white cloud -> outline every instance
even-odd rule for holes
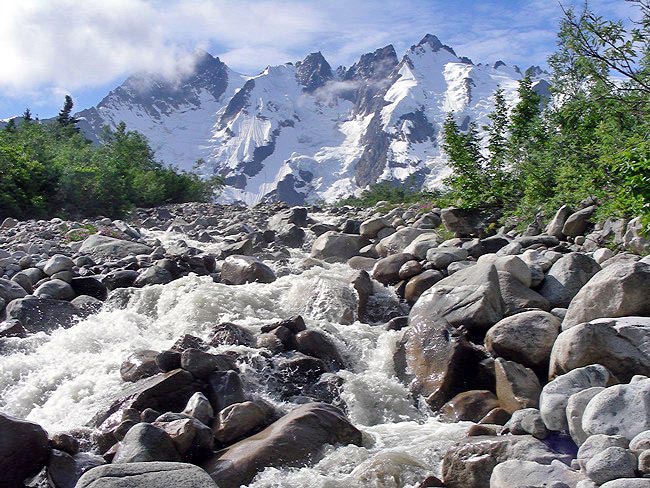
[[[524,65],[543,63],[553,44],[560,11],[558,4],[550,0],[514,0],[507,6],[501,1],[389,0],[98,0],[21,0],[0,2],[0,93],[10,96],[14,94],[68,92],[105,85],[138,70],[153,71],[172,77],[191,69],[195,47],[202,47],[221,57],[234,69],[252,74],[271,64],[278,64],[303,58],[308,52],[321,50],[334,67],[339,63],[349,65],[361,54],[393,42],[399,54],[428,32],[436,34],[459,53],[480,61],[493,62],[497,59]],[[625,15],[627,6],[623,0],[593,0],[594,7],[605,14]],[[564,3],[576,3],[582,0],[568,0]]]

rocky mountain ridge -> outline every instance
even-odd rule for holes
[[[120,121],[147,136],[160,159],[183,169],[222,175],[228,185],[221,197],[221,201],[254,204],[264,201],[280,200],[295,205],[321,200],[334,201],[382,180],[405,181],[420,187],[431,187],[439,184],[448,171],[440,146],[442,125],[447,113],[453,112],[462,128],[472,120],[481,127],[487,123],[494,91],[501,86],[509,104],[515,103],[517,83],[523,75],[521,70],[499,61],[493,65],[477,64],[460,55],[429,33],[400,57],[391,44],[363,55],[352,66],[333,69],[320,51],[310,54],[302,61],[269,67],[256,76],[246,76],[233,72],[220,60],[206,53],[199,55],[194,72],[179,81],[171,82],[146,74],[135,74],[110,93],[96,106],[77,113],[82,130],[92,140],[99,140],[104,124],[114,128]],[[547,73],[534,66],[529,69],[538,91],[548,93]],[[195,169],[197,159],[206,163]]]

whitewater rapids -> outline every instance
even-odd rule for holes
[[[38,333],[26,339],[7,339],[0,353],[0,411],[39,423],[50,432],[85,428],[96,414],[107,409],[115,392],[124,387],[119,372],[123,360],[139,349],[165,350],[184,334],[206,337],[213,326],[221,322],[232,322],[257,332],[262,325],[301,314],[309,328],[323,331],[334,341],[350,367],[337,373],[345,379],[341,397],[345,401],[349,418],[364,434],[364,446],[328,447],[321,460],[311,467],[286,469],[267,468],[249,486],[257,488],[268,487],[414,487],[430,474],[440,475],[440,463],[445,451],[464,436],[469,423],[447,424],[436,421],[421,401],[416,403],[395,376],[393,354],[401,333],[357,321],[350,325],[339,324],[346,311],[355,309],[356,295],[348,281],[353,271],[345,265],[315,266],[302,272],[296,264],[306,255],[294,250],[284,275],[273,283],[232,286],[214,283],[210,277],[189,276],[164,285],[156,285],[137,290],[124,309],[105,307],[101,312],[77,323],[69,329],[59,329],[50,334]],[[261,350],[236,345],[243,359],[240,366],[247,387],[285,411],[293,408],[261,381],[254,367]],[[398,306],[396,297],[388,289],[378,287],[379,301],[389,307]],[[157,238],[170,242],[183,236],[162,233]],[[206,245],[192,242],[194,246],[206,249]],[[234,349],[232,345],[214,350]]]

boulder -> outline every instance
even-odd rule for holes
[[[181,357],[181,368],[189,372],[195,377],[201,379],[205,379],[211,374],[216,371],[226,371],[236,367],[232,358],[222,354],[213,354],[193,348],[189,348],[182,352]]]
[[[233,371],[218,371],[210,375],[207,380],[207,396],[213,408],[215,414],[219,412],[228,406],[233,404],[242,402],[246,400],[242,382],[237,372]]]
[[[499,272],[499,282],[501,294],[504,305],[504,316],[514,315],[532,308],[547,311],[551,310],[551,306],[547,299],[535,291],[527,287],[520,281],[509,273],[503,272]]]
[[[142,287],[150,285],[163,284],[170,283],[174,278],[170,271],[157,265],[154,265],[144,270],[136,279],[132,285],[136,287]]]
[[[140,243],[118,239],[98,234],[94,234],[85,239],[78,251],[81,254],[87,254],[94,258],[105,259],[124,258],[144,254],[148,255],[152,253],[153,249],[146,245]]]
[[[415,318],[428,316],[456,327],[462,325],[471,330],[483,331],[489,328],[503,318],[503,305],[500,291],[498,275],[495,267],[491,264],[476,264],[478,265],[460,271],[442,280],[423,293],[412,308],[410,316]]]
[[[611,379],[609,372],[606,368],[598,364],[594,364],[586,367],[575,369],[568,373],[558,377],[543,387],[540,399],[540,411],[543,419],[548,429],[556,431],[568,431],[568,423],[566,413],[566,408],[570,396],[585,389],[593,387],[602,387],[606,386],[610,383]]]
[[[571,469],[565,464],[558,461],[554,461],[549,465],[545,465],[530,461],[512,460],[508,460],[496,466],[493,471],[490,480],[490,488],[520,488],[541,487],[566,487],[575,488],[578,482],[585,479],[581,473]]]
[[[70,284],[76,295],[87,295],[102,301],[106,300],[108,293],[107,287],[99,280],[91,276],[81,276],[72,278]]]
[[[82,315],[82,311],[69,302],[47,298],[34,298],[30,297],[12,301],[6,308],[7,320],[19,320],[28,333],[44,332],[48,333],[55,329],[60,327],[67,328],[73,325],[74,321],[78,316]]]
[[[584,431],[582,427],[582,421],[586,407],[593,397],[605,389],[604,387],[592,387],[573,394],[569,398],[566,409],[566,414],[569,427],[569,433],[577,446],[581,446],[589,436]]]
[[[426,258],[427,253],[430,249],[438,247],[441,239],[437,233],[429,232],[418,236],[409,244],[404,248],[403,252],[414,255],[418,259],[422,260]]]
[[[544,423],[539,410],[535,408],[527,408],[515,411],[504,427],[511,433],[515,435],[524,435],[529,434],[536,438],[542,440],[549,436],[549,432]]]
[[[22,488],[26,480],[38,474],[48,461],[49,451],[47,433],[38,424],[15,418],[0,412],[0,473],[2,473],[2,486],[8,488]]]
[[[235,488],[249,483],[260,470],[269,467],[275,467],[303,465],[311,459],[327,444],[361,444],[361,433],[348,421],[340,410],[330,405],[322,403],[311,403],[300,406],[259,433],[243,440],[217,453],[213,458],[208,460],[203,466],[218,484],[220,488]]]
[[[92,468],[106,464],[106,461],[100,456],[87,453],[80,453],[72,455],[65,452],[54,449],[50,452],[50,456],[46,470],[48,482],[55,488],[75,488],[76,484],[81,476]]]
[[[214,446],[214,436],[210,428],[196,419],[192,418],[182,418],[177,420],[165,421],[156,421],[153,425],[161,429],[169,435],[176,450],[184,459],[191,459],[198,460],[206,457],[212,453]]]
[[[612,386],[597,394],[588,404],[584,412],[582,423],[583,430],[590,435],[598,434],[620,435],[631,441],[639,433],[650,429],[650,378],[625,384]]]
[[[425,234],[431,234],[431,232],[426,230],[418,229],[411,227],[406,227],[396,231],[396,232],[380,240],[376,247],[377,251],[381,257],[385,257],[391,254],[405,252],[405,248],[413,242],[418,236]]]
[[[613,318],[629,316],[650,316],[650,300],[648,300],[648,289],[650,289],[650,265],[639,262],[624,262],[617,264],[612,264],[596,274],[578,293],[570,303],[563,325],[564,329],[599,318]]]
[[[562,230],[570,213],[570,208],[566,205],[561,206],[547,226],[545,230],[545,234],[549,235],[554,236],[559,239],[564,239],[565,235],[563,234]]]
[[[532,282],[532,275],[529,266],[518,256],[499,256],[495,254],[486,254],[479,257],[478,263],[490,263],[494,265],[499,272],[506,272],[515,278],[526,287],[530,287]]]
[[[46,275],[51,276],[59,272],[64,271],[70,271],[75,265],[73,260],[67,256],[59,254],[54,254],[45,264],[43,270]]]
[[[637,451],[648,450],[650,449],[650,430],[642,432],[638,434],[630,441],[629,445],[630,449]]]
[[[122,364],[120,371],[120,375],[123,381],[134,382],[144,378],[152,376],[161,372],[160,368],[156,362],[156,358],[159,353],[157,351],[149,350],[140,350],[130,355]]]
[[[583,468],[588,461],[610,447],[614,447],[629,448],[629,440],[622,436],[614,435],[597,434],[588,437],[582,444],[579,449],[577,455],[578,464]]]
[[[209,343],[211,346],[230,345],[237,345],[252,346],[254,343],[254,334],[243,326],[225,322],[216,325],[212,329],[212,335]]]
[[[541,386],[537,377],[533,371],[515,362],[505,360],[498,357],[495,361],[496,393],[501,407],[511,414],[517,410],[528,408],[537,408],[539,404],[539,398],[541,391]]]
[[[330,231],[324,233],[315,240],[312,246],[311,257],[326,260],[343,262],[352,257],[358,255],[360,250],[369,243],[367,238],[359,235],[338,233],[339,232]]]
[[[589,226],[589,219],[597,208],[594,206],[590,206],[575,212],[568,217],[562,229],[562,232],[565,236],[572,237],[583,235]]]
[[[526,435],[518,436],[481,436],[468,438],[445,454],[442,466],[443,480],[447,488],[490,488],[490,478],[494,469],[498,464],[510,460],[530,461],[549,466],[554,460],[560,460],[566,464],[570,463],[571,456],[558,453],[552,450],[539,440]]]
[[[487,390],[470,390],[457,395],[442,406],[440,410],[441,417],[448,422],[470,421],[477,422],[487,415],[492,410],[499,407],[499,402],[494,394]]]
[[[4,302],[8,304],[14,300],[20,299],[26,296],[27,294],[26,290],[17,283],[17,282],[2,278],[0,278],[0,299],[4,300]]]
[[[94,468],[83,475],[77,483],[76,488],[204,488],[217,488],[216,484],[205,471],[195,465],[175,462],[140,462],[128,464],[111,464]]]
[[[218,442],[226,445],[252,434],[256,432],[268,424],[267,412],[257,404],[250,401],[235,403],[223,409],[213,423],[212,428],[215,437]]]
[[[591,458],[586,464],[585,469],[587,476],[597,484],[600,485],[612,480],[624,478],[634,478],[637,465],[637,460],[632,452],[622,447],[609,447],[600,453]]]
[[[274,230],[278,230],[287,225],[293,224],[299,227],[305,227],[308,223],[308,209],[304,207],[292,207],[292,208],[278,212],[270,217],[268,223],[268,229]]]
[[[600,488],[650,488],[650,480],[637,478],[633,479],[624,478],[624,479],[610,481],[600,486]]]
[[[205,425],[210,425],[211,422],[214,415],[213,409],[207,397],[201,392],[197,392],[191,397],[182,413],[195,418]]]
[[[552,307],[567,307],[571,301],[585,284],[597,273],[601,270],[600,265],[590,257],[584,254],[574,252],[566,255],[555,262],[546,275],[538,292],[549,301]]]
[[[378,260],[374,266],[372,273],[372,277],[376,280],[385,285],[389,285],[394,284],[400,281],[399,271],[404,263],[414,260],[414,256],[403,253],[398,253]]]
[[[541,366],[547,362],[560,329],[560,323],[558,319],[548,312],[540,311],[528,311],[504,318],[488,330],[485,339],[485,345],[488,351],[494,355],[533,368]]]
[[[426,254],[426,258],[434,268],[441,270],[446,269],[450,264],[454,262],[466,260],[468,256],[468,251],[465,249],[453,247],[438,247],[429,249]]]
[[[38,297],[47,298],[58,300],[70,301],[76,297],[74,290],[69,283],[59,279],[52,279],[45,282],[36,288],[33,294]]]
[[[315,330],[305,330],[297,333],[294,337],[295,349],[304,354],[321,359],[333,369],[337,370],[344,366],[344,362],[335,344],[322,332]]]
[[[357,316],[358,320],[363,320],[366,316],[368,309],[368,305],[370,297],[374,292],[374,288],[372,280],[366,270],[358,270],[350,279],[350,283],[358,295]]]
[[[458,237],[478,236],[484,232],[482,228],[485,224],[484,220],[478,210],[471,209],[449,208],[444,208],[441,212],[442,223],[447,230],[454,233]]]
[[[644,233],[644,226],[640,217],[636,217],[629,222],[625,233],[623,237],[623,245],[625,249],[641,255],[647,254],[650,250],[650,240]]]
[[[113,463],[129,463],[159,461],[180,461],[180,456],[173,443],[169,435],[162,429],[151,424],[145,423],[140,423],[133,426],[119,443],[113,459]]]
[[[226,284],[235,285],[240,285],[253,282],[268,283],[275,281],[276,277],[272,269],[254,257],[238,255],[231,255],[226,258],[221,269],[221,281]]]
[[[445,277],[441,271],[437,270],[426,270],[408,281],[405,288],[404,297],[411,304],[416,302],[424,292],[440,281]]]
[[[595,363],[599,363],[608,368],[610,372],[621,381],[628,382],[634,375],[639,374],[650,376],[650,317],[625,317],[610,319],[598,319],[572,327],[562,332],[558,337],[552,349],[549,373],[551,377],[563,374],[573,369]]]
[[[361,223],[360,230],[361,235],[371,239],[377,237],[377,233],[384,228],[390,226],[390,222],[382,217],[376,217],[367,220]]]

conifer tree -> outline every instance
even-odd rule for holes
[[[33,120],[31,112],[29,108],[26,108],[22,116],[23,121],[29,123],[27,122],[31,122]]]

